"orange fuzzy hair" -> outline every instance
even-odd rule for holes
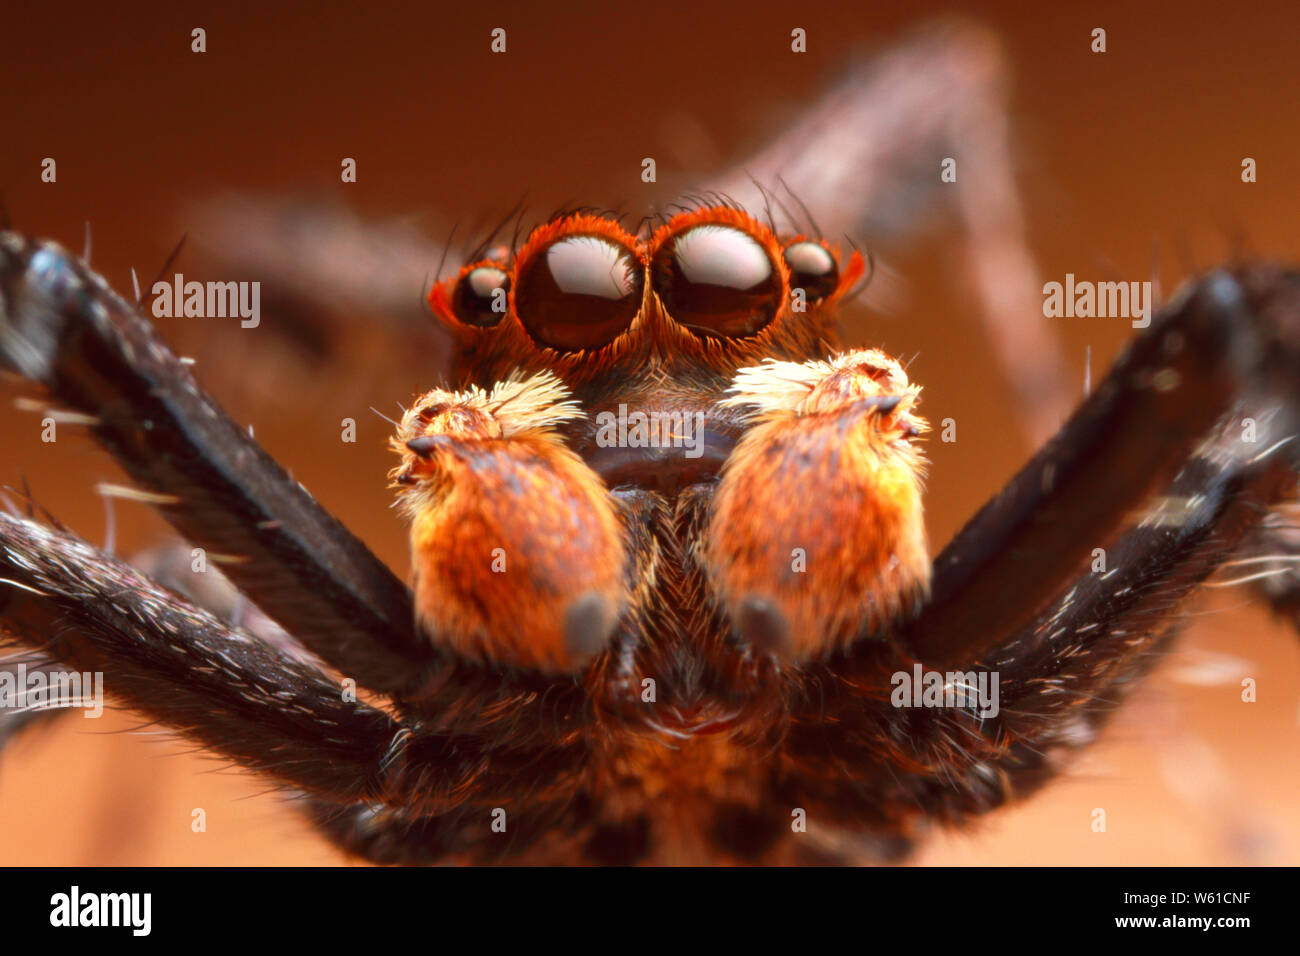
[[[710,576],[739,631],[786,660],[824,656],[857,637],[877,631],[917,605],[927,592],[930,570],[921,499],[924,458],[912,441],[929,427],[915,412],[919,392],[896,361],[878,350],[858,350],[827,361],[771,362],[739,371],[726,404],[752,408],[755,422],[728,459],[715,494],[704,547]]]
[[[468,657],[548,671],[573,670],[605,647],[625,600],[623,529],[614,503],[602,481],[556,434],[553,426],[581,415],[558,378],[545,374],[501,383],[491,391],[429,391],[405,414],[391,445],[403,458],[390,476],[401,493],[401,508],[411,518],[412,582],[418,619],[431,638]]]

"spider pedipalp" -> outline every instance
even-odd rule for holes
[[[607,644],[624,603],[626,560],[619,517],[598,476],[558,438],[555,427],[580,416],[566,389],[552,374],[501,382],[489,392],[477,388],[455,393],[436,390],[417,401],[401,422],[391,445],[404,459],[392,473],[402,510],[411,522],[412,579],[416,619],[431,642],[464,657],[547,672],[579,668]]]

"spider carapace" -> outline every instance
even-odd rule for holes
[[[589,704],[569,718],[588,753],[567,783],[573,795],[600,804],[597,842],[639,856],[653,840],[666,859],[736,829],[798,832],[798,805],[772,806],[754,798],[768,789],[773,768],[762,755],[780,742],[790,670],[859,640],[878,640],[925,595],[930,571],[920,503],[923,460],[915,442],[927,425],[915,412],[919,392],[896,361],[879,350],[836,351],[835,305],[864,275],[857,251],[844,260],[821,238],[780,237],[754,217],[725,205],[684,212],[638,238],[607,217],[568,214],[534,231],[513,260],[503,248],[433,288],[430,305],[455,338],[454,391],[432,390],[408,408],[392,445],[403,459],[392,475],[411,530],[416,611],[423,633],[458,656],[577,681]]]

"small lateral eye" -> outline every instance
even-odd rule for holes
[[[493,265],[482,265],[472,269],[459,279],[453,294],[452,307],[457,319],[468,325],[486,328],[496,326],[504,316],[508,308],[509,276],[505,271]]]
[[[655,290],[673,320],[703,335],[737,337],[753,335],[769,323],[779,310],[781,297],[780,278],[766,251],[755,239],[740,229],[725,225],[705,224],[690,229],[665,244],[656,255],[653,267]]]
[[[819,243],[809,240],[800,240],[786,247],[784,256],[790,275],[791,289],[803,289],[806,300],[811,302],[823,299],[834,292],[839,282],[839,272],[834,258],[828,250]]]
[[[610,342],[629,327],[640,310],[644,280],[641,264],[631,250],[608,238],[595,235],[573,235],[558,239],[529,260],[518,279],[515,291],[515,309],[520,320],[536,341],[561,351],[597,348]]]

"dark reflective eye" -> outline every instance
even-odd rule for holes
[[[838,285],[839,278],[837,265],[832,255],[821,244],[811,241],[799,241],[785,248],[784,255],[790,274],[791,289],[803,288],[806,301],[812,302],[822,299],[831,294]]]
[[[504,316],[508,307],[509,277],[505,271],[493,266],[481,266],[471,270],[460,279],[454,291],[452,304],[456,317],[465,324],[481,327],[491,327],[497,325]]]
[[[691,229],[665,244],[654,259],[654,286],[670,316],[676,321],[703,335],[740,337],[754,334],[768,324],[780,307],[780,279],[767,253],[757,241],[740,229],[718,225],[701,225]]]
[[[530,261],[518,280],[515,295],[516,314],[533,337],[541,343],[560,350],[574,350],[606,345],[630,326],[641,307],[643,279],[640,265],[631,251],[619,244],[600,236],[570,236],[556,241]]]

